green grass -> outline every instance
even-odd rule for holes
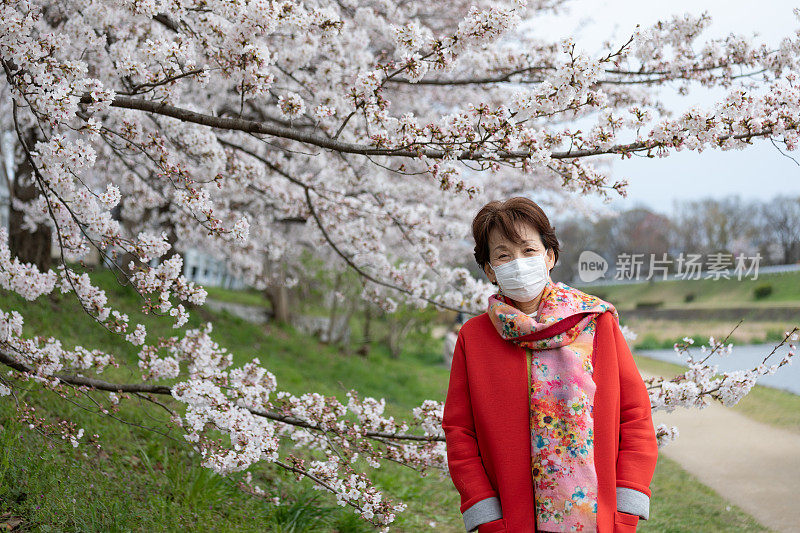
[[[701,483],[675,461],[662,454],[658,458],[652,486],[650,516],[648,520],[639,520],[637,530],[643,532],[673,533],[762,532],[768,530],[737,506],[729,503],[719,497],[716,492]]]
[[[225,302],[271,308],[269,300],[259,291],[255,289],[240,290],[229,290],[217,287],[209,286],[205,286],[209,298]]]
[[[284,505],[277,506],[260,499],[244,495],[224,479],[198,466],[185,454],[171,451],[158,439],[141,432],[134,438],[132,447],[115,445],[99,453],[87,450],[87,456],[60,443],[50,443],[37,434],[7,421],[3,415],[5,429],[0,435],[0,511],[10,510],[23,519],[25,528],[41,531],[145,531],[155,529],[167,531],[372,531],[351,514],[340,510],[306,482],[298,484],[271,468],[258,481],[273,494],[281,495]],[[753,519],[700,483],[675,462],[662,455],[659,459],[653,481],[650,520],[640,522],[640,531],[764,531]],[[425,522],[435,522],[435,531],[463,532],[463,523],[458,512],[459,497],[449,481],[436,475],[422,478],[409,471],[388,465],[377,472],[374,480],[392,496],[406,502],[411,506],[399,519],[395,531],[418,531],[426,529]],[[115,441],[132,438],[129,434],[115,435]],[[139,455],[125,453],[137,448]]]
[[[374,531],[348,508],[339,507],[330,495],[313,489],[309,480],[298,482],[277,466],[262,463],[251,468],[255,482],[267,491],[267,499],[248,495],[235,488],[236,475],[225,479],[202,467],[176,429],[168,429],[165,436],[86,411],[27,384],[28,391],[20,395],[50,422],[71,419],[89,435],[99,433],[100,450],[86,444],[75,448],[60,440],[50,440],[16,422],[14,402],[8,396],[0,400],[0,515],[20,518],[22,530],[51,531],[202,531],[355,532]],[[214,325],[213,338],[233,353],[236,365],[256,357],[278,378],[279,388],[297,394],[313,390],[346,401],[345,392],[353,387],[363,396],[387,399],[386,415],[409,419],[411,409],[426,399],[445,400],[449,371],[440,361],[440,344],[421,333],[413,335],[399,360],[390,357],[386,346],[377,345],[366,358],[353,354],[353,345],[343,350],[320,343],[287,327],[253,325],[227,313],[213,314],[202,308],[193,310],[189,325],[196,328],[209,319]],[[668,531],[682,523],[726,532],[732,523],[740,530],[756,530],[753,522],[738,511],[724,512],[726,502],[667,459],[661,457],[652,486],[654,497],[650,521],[642,521],[641,530]],[[390,498],[409,504],[391,528],[395,531],[463,531],[459,496],[450,479],[434,471],[423,477],[411,469],[387,462],[371,476]],[[0,290],[0,310],[18,309],[26,318],[25,334],[57,335],[68,347],[75,344],[111,351],[122,361],[135,361],[136,349],[92,324],[68,294],[31,303]],[[104,287],[117,307],[148,327],[148,339],[175,334],[169,323],[136,312],[140,304],[133,290],[115,285],[107,272],[100,272],[94,281]],[[134,424],[164,428],[165,414],[134,399],[122,403],[116,415]],[[133,369],[108,369],[101,377],[110,381],[136,381],[135,363]],[[272,496],[280,497],[281,506],[271,503]],[[293,450],[284,442],[282,455]],[[97,400],[108,397],[102,393],[92,393]]]
[[[730,408],[755,420],[788,430],[800,433],[800,395],[796,395],[786,391],[756,384],[747,395],[742,398],[738,403]],[[670,378],[682,373],[687,369],[680,365],[636,355],[634,353],[634,359],[638,368],[649,373]]]
[[[51,531],[235,531],[370,531],[342,509],[332,504],[318,491],[312,490],[309,482],[295,483],[284,474],[268,468],[258,477],[269,482],[269,494],[280,496],[286,505],[278,506],[264,499],[244,495],[232,481],[197,465],[196,459],[162,440],[142,432],[115,434],[113,443],[99,452],[91,449],[74,449],[59,442],[53,442],[8,420],[7,409],[2,410],[4,429],[0,434],[0,509],[21,518],[24,530]]]
[[[692,338],[695,346],[700,346],[708,343],[709,335],[693,334],[669,338],[658,338],[656,334],[652,333],[647,333],[636,340],[633,346],[638,350],[649,350],[672,349],[676,343],[682,343],[684,337]],[[747,342],[740,340],[737,336],[735,332],[729,337],[728,341],[736,345],[751,344],[776,344],[784,340],[785,335],[784,331],[791,330],[791,326],[784,328],[776,328],[774,327],[766,328],[760,338],[749,338]],[[703,323],[698,321],[690,322],[679,322],[687,328],[692,327],[699,328],[703,328]],[[716,339],[724,338],[717,334]],[[669,321],[673,323],[676,321]]]

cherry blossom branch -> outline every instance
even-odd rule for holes
[[[59,381],[72,385],[91,388],[91,389],[116,393],[142,393],[172,396],[173,388],[169,386],[149,383],[115,383],[93,378],[71,374],[57,373],[50,376]],[[301,428],[323,431],[319,426],[299,418],[270,410],[247,408],[252,413],[261,417]],[[444,437],[435,435],[418,435],[377,431],[365,431],[363,436],[370,437],[392,439],[396,439],[400,441],[418,441],[423,442],[444,441]],[[5,365],[25,375],[36,375],[34,369],[10,356],[4,349],[0,347],[0,363]]]
[[[288,128],[245,119],[211,116],[164,103],[125,97],[115,97],[111,103],[112,107],[137,110],[174,118],[186,122],[226,130],[269,135],[344,153],[413,158],[425,157],[435,159],[451,157],[451,153],[445,150],[422,148],[422,144],[416,143],[410,147],[380,148],[368,145],[338,141]],[[671,147],[672,143],[668,141],[647,140],[613,145],[607,148],[579,149],[551,152],[550,159],[571,159],[613,154],[628,155],[637,152],[650,152],[659,148]],[[452,155],[452,159],[481,161],[510,160],[525,160],[536,154],[530,150],[501,150],[486,152],[479,150],[462,150]],[[772,135],[775,131],[772,127],[743,133],[720,135],[715,138],[715,143],[721,146],[727,141],[743,141]],[[800,128],[797,124],[785,124],[781,131],[794,131]],[[81,103],[90,104],[95,100],[89,95],[81,97]]]
[[[782,340],[766,355],[761,363],[752,369],[718,373],[718,365],[709,365],[706,361],[713,353],[730,354],[733,347],[732,343],[725,344],[732,331],[721,342],[709,337],[710,350],[704,344],[700,350],[709,354],[699,362],[695,362],[688,349],[694,343],[693,339],[686,337],[682,343],[675,343],[676,354],[684,356],[689,367],[685,372],[670,379],[656,376],[645,380],[653,409],[670,412],[679,407],[702,409],[708,405],[710,400],[716,400],[726,406],[736,405],[755,385],[759,375],[771,375],[784,365],[790,364],[795,354],[796,345],[792,343],[797,340],[800,326],[795,326],[792,330],[786,331]],[[677,428],[660,424],[656,431],[660,447],[679,437]],[[766,363],[779,348],[788,343],[790,350],[779,362],[767,367]]]

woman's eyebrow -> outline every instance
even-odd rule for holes
[[[532,239],[527,239],[529,240],[524,240],[523,242],[530,245],[534,247],[538,246],[537,245]],[[495,246],[493,249],[496,250],[503,249],[507,249],[506,245],[504,244],[500,244]]]

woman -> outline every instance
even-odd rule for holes
[[[650,487],[658,454],[649,396],[619,326],[617,312],[612,304],[551,279],[549,273],[558,259],[559,243],[547,216],[534,201],[518,197],[485,205],[472,222],[476,261],[499,291],[488,298],[487,312],[468,320],[460,330],[454,351],[442,425],[446,438],[448,465],[453,482],[461,497],[461,510],[467,531],[524,533],[546,531],[634,532],[639,519],[649,519]]]

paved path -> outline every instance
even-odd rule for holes
[[[225,310],[236,316],[253,323],[265,323],[269,321],[269,315],[267,309],[262,306],[249,305],[212,299],[207,297],[204,304],[209,310],[217,312]]]
[[[656,426],[661,423],[677,426],[679,431],[678,439],[661,448],[659,452],[679,463],[703,483],[716,491],[724,498],[737,505],[757,519],[761,523],[779,532],[800,532],[800,434],[758,422],[715,402],[702,410],[680,408],[670,413],[654,410],[653,419]],[[642,377],[647,378],[653,375],[642,371]]]

